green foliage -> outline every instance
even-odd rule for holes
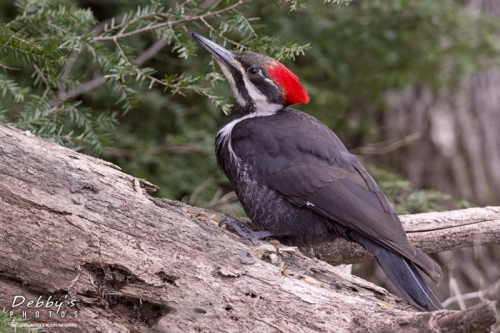
[[[413,84],[423,84],[445,92],[452,89],[466,73],[481,70],[484,65],[498,62],[498,22],[487,15],[465,11],[462,3],[451,0],[436,1],[386,0],[328,0],[321,2],[244,0],[206,1],[147,0],[94,3],[86,8],[78,0],[0,1],[0,120],[58,143],[93,154],[99,154],[123,167],[124,171],[149,180],[161,187],[159,195],[240,214],[240,208],[223,196],[231,190],[228,181],[218,172],[213,153],[213,137],[224,116],[230,109],[231,94],[223,77],[207,52],[199,47],[190,36],[190,31],[196,31],[231,49],[266,53],[282,61],[300,77],[312,97],[311,104],[299,107],[316,116],[335,129],[350,147],[378,139],[376,121],[384,104],[384,92]],[[415,211],[438,208],[426,202],[442,202],[429,192],[412,192],[408,184],[381,173],[379,180],[388,177],[389,183],[402,187],[409,204],[399,211]]]
[[[248,19],[239,11],[246,1],[218,4],[210,8],[201,8],[200,1],[173,2],[139,1],[130,7],[124,5],[117,9],[113,16],[99,23],[90,8],[79,8],[77,3],[72,1],[37,1],[21,0],[13,2],[18,14],[8,22],[0,22],[0,66],[5,70],[0,76],[0,91],[3,97],[0,103],[0,120],[30,131],[41,136],[76,149],[84,149],[91,153],[99,153],[104,146],[110,143],[110,131],[114,129],[119,113],[115,110],[118,105],[123,114],[138,107],[141,102],[141,96],[149,89],[160,89],[172,96],[190,97],[193,93],[209,99],[217,107],[227,113],[230,106],[225,98],[212,92],[211,86],[203,86],[200,82],[214,83],[222,79],[221,75],[195,73],[191,74],[184,70],[186,66],[174,66],[175,70],[159,74],[153,68],[141,66],[137,50],[146,51],[148,46],[157,38],[164,39],[168,56],[177,59],[187,59],[195,54],[196,46],[186,30],[186,24],[203,24],[208,27],[214,37],[229,33],[239,32],[248,44],[265,45],[273,39],[269,37],[258,36]],[[276,44],[266,50],[284,57],[304,52],[303,46],[273,40]],[[105,96],[104,108],[74,98],[101,85],[92,83],[106,81],[104,96],[91,92],[88,97],[99,99]],[[214,17],[214,23],[209,22]]]
[[[3,97],[0,101],[0,109],[9,111],[0,113],[0,120],[11,123],[20,128],[29,130],[38,135],[75,148],[86,148],[90,151],[98,151],[103,143],[110,138],[109,131],[116,122],[116,112],[104,112],[100,114],[94,114],[91,109],[82,105],[81,101],[61,100],[59,96],[66,85],[76,85],[78,78],[68,75],[74,63],[74,55],[79,53],[84,47],[84,40],[89,39],[90,34],[97,22],[90,10],[78,8],[74,5],[57,4],[53,1],[17,1],[15,4],[20,14],[7,23],[0,22],[0,66],[6,70],[0,76],[0,87]]]

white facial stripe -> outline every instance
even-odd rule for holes
[[[250,97],[252,101],[254,101],[256,105],[256,110],[260,110],[257,107],[257,105],[262,103],[267,100],[266,96],[259,91],[250,81],[244,74],[243,78],[245,86]]]
[[[282,105],[273,103],[269,103],[266,96],[243,74],[244,83],[248,93],[255,105],[256,112],[263,114],[263,115],[268,114],[274,114],[283,107]]]

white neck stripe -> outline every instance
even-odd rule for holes
[[[234,152],[232,148],[231,139],[231,134],[233,129],[235,125],[242,121],[246,119],[259,117],[270,116],[275,114],[283,107],[278,104],[266,104],[270,107],[267,109],[261,110],[250,113],[242,117],[235,119],[227,124],[217,132],[217,140],[216,144],[218,145],[223,143],[224,141],[228,140],[228,148],[232,159],[238,160],[238,158]]]

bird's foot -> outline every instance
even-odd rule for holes
[[[274,235],[268,231],[252,231],[242,224],[233,218],[224,218],[219,222],[218,226],[220,227],[224,225],[228,225],[232,227],[241,237],[251,240],[252,244],[255,246],[259,244],[258,240],[264,238],[269,237]]]

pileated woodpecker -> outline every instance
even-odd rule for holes
[[[235,101],[231,112],[218,131],[215,144],[218,163],[229,179],[246,213],[255,225],[264,231],[250,232],[233,219],[223,220],[221,224],[230,224],[243,236],[253,240],[273,235],[284,242],[295,244],[318,242],[332,235],[337,235],[361,245],[374,256],[388,277],[405,299],[420,310],[435,310],[443,308],[415,266],[417,266],[435,281],[441,273],[440,266],[425,254],[410,244],[399,219],[388,200],[357,158],[349,152],[331,129],[314,117],[288,106],[299,103],[308,103],[309,97],[296,75],[279,62],[262,54],[232,52],[193,32],[193,37],[214,56],[231,87]]]

